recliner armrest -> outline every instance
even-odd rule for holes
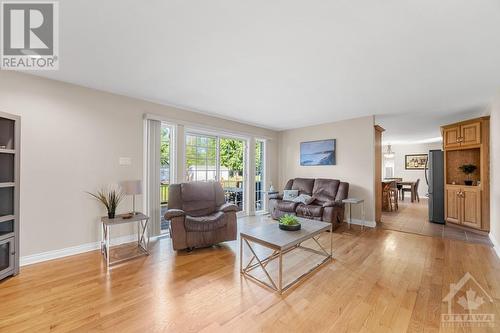
[[[238,210],[238,206],[234,204],[230,203],[226,203],[222,205],[218,208],[218,211],[225,212],[223,213],[230,212],[237,212]]]
[[[185,212],[183,210],[179,209],[168,209],[164,216],[166,220],[169,220],[175,217],[180,217],[185,216]]]
[[[283,199],[283,195],[278,193],[272,193],[274,194],[269,194],[268,198],[270,199],[274,199],[281,200]]]

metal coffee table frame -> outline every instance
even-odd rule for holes
[[[118,215],[113,220],[106,217],[101,218],[102,228],[101,253],[103,254],[108,270],[111,266],[145,255],[149,255],[149,244],[150,240],[149,233],[149,217],[141,213],[138,213],[127,220],[122,217],[126,214]],[[126,224],[127,223],[137,223],[137,244],[139,253],[119,260],[111,261],[110,256],[111,243],[110,238],[111,227],[114,225]]]
[[[281,294],[293,286],[325,264],[333,259],[333,234],[332,225],[313,232],[304,239],[298,240],[292,244],[283,247],[244,233],[240,233],[240,273],[244,276],[249,278],[253,281]],[[296,249],[301,249],[325,257],[322,261],[294,280],[283,286],[283,256],[287,253]],[[276,259],[279,261],[278,282],[274,281],[266,268],[269,262]],[[251,244],[254,243],[273,250],[272,254],[262,259],[259,258]],[[321,235],[328,230],[330,231],[330,249],[329,253],[318,241]],[[254,276],[250,272],[259,267],[262,269],[268,279],[269,283]],[[243,253],[244,243],[251,252],[252,256],[248,263],[244,267],[243,262]],[[321,251],[301,245],[308,240],[313,240],[319,247]]]

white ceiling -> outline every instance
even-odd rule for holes
[[[149,1],[125,0],[62,0],[60,6],[60,70],[56,72],[37,72],[33,74],[202,112],[276,129],[284,129],[374,114],[434,113],[439,114],[459,113],[486,105],[500,87],[500,0],[388,0],[384,1],[362,0],[244,0],[154,0]]]
[[[442,141],[440,127],[446,125],[465,120],[487,115],[489,109],[481,107],[475,108],[461,112],[443,112],[439,113],[435,112],[417,112],[402,114],[381,115],[376,117],[376,123],[385,129],[382,138],[384,144],[410,144],[436,142]]]

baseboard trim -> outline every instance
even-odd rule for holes
[[[65,257],[79,254],[96,250],[100,249],[100,241],[88,243],[56,250],[49,251],[31,255],[25,256],[20,257],[20,266],[24,266],[46,261]],[[137,240],[137,234],[128,235],[111,239],[111,245],[118,245],[130,242]]]
[[[375,221],[371,221],[356,219],[352,219],[351,224],[355,225],[359,225],[367,227],[374,228],[376,227],[376,223]],[[347,219],[346,221],[345,219],[345,223],[348,223]]]
[[[493,245],[493,249],[495,252],[498,258],[500,258],[500,245],[497,241],[493,234],[491,232],[489,235],[490,241],[491,241]]]

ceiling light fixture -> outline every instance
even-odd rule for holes
[[[384,152],[384,157],[388,159],[394,158],[395,154],[392,150],[390,144],[387,145],[387,150],[385,154]]]

